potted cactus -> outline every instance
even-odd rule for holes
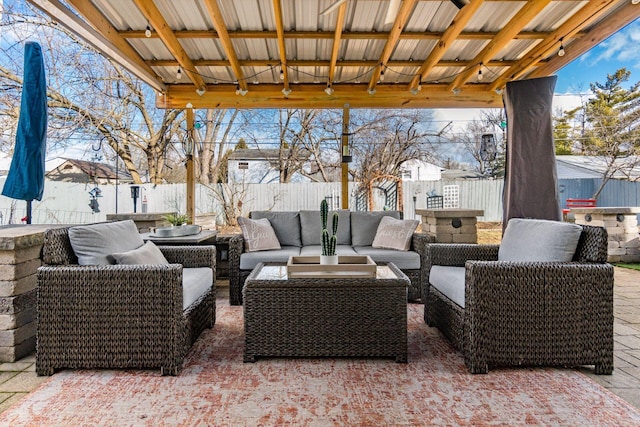
[[[322,228],[322,235],[321,244],[322,250],[320,258],[320,264],[338,265],[338,257],[336,254],[336,249],[337,239],[336,235],[338,227],[338,213],[334,211],[332,219],[332,233],[330,236],[327,228],[328,212],[328,206],[327,201],[323,199],[320,206],[320,212]]]

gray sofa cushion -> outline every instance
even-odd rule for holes
[[[81,226],[77,226],[69,228],[69,239],[74,252],[78,258],[78,265],[107,265],[115,263],[111,254],[130,251],[141,247],[144,243],[133,220],[122,221]]]
[[[319,256],[321,253],[321,245],[310,245],[302,247],[300,251],[300,255],[305,256]],[[336,255],[349,256],[354,255],[354,256],[359,254],[349,245],[336,245]]]
[[[208,267],[203,267],[199,268],[183,268],[182,282],[183,292],[183,311],[190,306],[204,294],[211,289],[213,282],[213,270]]]
[[[413,251],[399,251],[390,249],[376,248],[369,246],[358,246],[354,248],[358,255],[366,255],[371,256],[372,260],[377,263],[380,262],[391,262],[399,268],[403,270],[415,270],[420,269],[420,257],[418,253]]]
[[[546,220],[513,218],[509,221],[500,245],[498,256],[498,261],[521,261],[542,262],[547,261],[570,262],[574,256],[582,230],[580,225],[564,222]]]
[[[351,244],[354,246],[371,246],[373,242],[380,222],[383,216],[390,216],[396,219],[400,219],[400,215],[399,211],[385,211],[363,212],[355,212],[351,212]]]
[[[300,223],[300,217],[299,212],[287,211],[255,211],[250,214],[251,219],[258,219],[267,218],[269,221],[278,239],[281,246],[302,246],[301,240]]]
[[[240,270],[251,270],[256,267],[257,264],[261,262],[287,262],[290,256],[296,256],[300,255],[300,248],[296,246],[283,246],[280,248],[282,249],[256,252],[243,252],[240,257]]]
[[[465,267],[441,266],[435,265],[431,267],[429,281],[432,286],[442,293],[459,306],[463,308],[465,307]]]
[[[300,210],[301,240],[303,246],[312,245],[319,245],[321,241],[321,231],[322,229],[319,211]],[[350,211],[346,210],[338,210],[336,211],[330,211],[327,223],[328,230],[331,230],[333,212],[338,212],[338,230],[336,236],[338,245],[351,245],[351,230]]]

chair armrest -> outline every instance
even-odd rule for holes
[[[435,242],[435,237],[421,232],[415,232],[412,237],[412,241],[410,249],[418,253],[422,258],[428,256],[428,252],[427,249],[429,244]]]
[[[212,245],[201,245],[197,246],[158,246],[169,263],[176,264],[182,264],[184,268],[205,267],[209,267],[215,270],[216,262],[216,247]]]
[[[244,239],[242,234],[232,236],[229,240],[228,256],[230,273],[231,275],[235,271],[239,271],[240,256],[244,250]]]
[[[152,319],[164,322],[163,317],[170,319],[180,319],[182,315],[182,265],[176,264],[159,265],[42,266],[37,271],[38,288],[37,295],[38,314],[49,313],[55,316],[63,315],[54,311],[63,309],[65,317],[73,318],[73,312],[82,313],[81,319],[91,319],[95,324],[105,320],[105,314],[109,312],[113,316],[122,316],[120,322],[129,323],[143,319]]]
[[[429,256],[431,265],[458,266],[463,267],[466,261],[473,260],[497,261],[499,245],[461,244],[454,244],[434,243],[428,245]]]
[[[614,270],[611,264],[603,263],[599,264],[568,262],[548,262],[468,261],[466,265],[465,298],[465,311],[474,316],[483,313],[487,317],[499,312],[503,316],[511,308],[530,313],[543,309],[545,318],[553,317],[556,312],[566,317],[569,311],[579,311],[583,308],[590,313],[598,312],[598,316],[612,317]],[[531,322],[533,317],[521,316]]]

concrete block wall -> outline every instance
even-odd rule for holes
[[[613,207],[599,208],[582,208],[570,209],[575,217],[575,222],[579,224],[606,227],[608,235],[608,262],[627,262],[631,263],[640,262],[640,239],[637,215],[640,211],[640,208],[626,207]]]
[[[13,362],[34,352],[36,343],[36,275],[37,269],[41,264],[40,256],[43,243],[44,231],[51,226],[37,225],[19,225],[0,228],[0,362]]]

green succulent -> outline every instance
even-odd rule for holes
[[[164,219],[170,223],[172,225],[177,226],[182,225],[188,223],[189,219],[189,216],[185,214],[171,213],[173,214],[166,215],[162,217]]]

